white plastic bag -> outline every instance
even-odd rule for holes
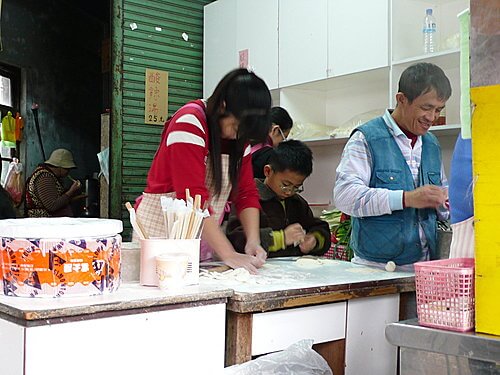
[[[224,369],[223,375],[256,375],[254,374],[269,375],[332,375],[332,371],[323,357],[312,349],[313,339],[304,339],[290,346],[285,350],[265,355],[245,363],[231,366]]]
[[[13,161],[9,164],[9,168],[6,176],[4,188],[10,195],[15,205],[18,206],[22,202],[24,190],[24,181],[22,177],[22,164],[18,162],[18,158],[13,158]]]

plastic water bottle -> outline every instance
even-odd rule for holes
[[[436,21],[433,15],[433,11],[429,8],[430,9],[426,9],[426,15],[424,19],[423,31],[424,49],[424,53],[430,53],[437,52],[436,39]]]

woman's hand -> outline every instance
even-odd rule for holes
[[[247,270],[251,274],[257,274],[257,269],[261,267],[265,263],[261,259],[251,255],[245,254],[241,254],[236,252],[232,252],[234,253],[230,254],[223,259],[222,259],[225,264],[234,269],[239,268],[243,268]]]
[[[204,220],[204,228],[202,234],[202,238],[214,249],[216,256],[231,268],[244,268],[252,274],[256,274],[258,268],[264,264],[266,258],[262,259],[262,251],[265,251],[260,246],[260,241],[256,240],[252,241],[248,241],[245,250],[253,254],[241,254],[235,251],[233,247],[227,238],[222,232],[218,223],[213,217],[209,217]]]
[[[254,256],[257,258],[262,260],[262,265],[264,264],[266,259],[267,259],[267,253],[262,246],[258,243],[253,243],[247,242],[246,246],[245,247],[245,253],[249,255]]]

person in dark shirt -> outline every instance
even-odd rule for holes
[[[5,219],[16,218],[16,212],[11,198],[7,191],[0,185],[0,219]]]
[[[279,144],[271,153],[269,163],[263,167],[265,179],[255,179],[259,192],[262,209],[260,215],[261,240],[263,248],[267,250],[269,257],[310,255],[322,255],[330,248],[330,232],[328,224],[319,218],[315,218],[306,200],[298,194],[303,190],[303,182],[312,172],[312,152],[303,142],[296,140],[291,140]],[[227,234],[229,239],[237,251],[243,251],[245,242],[245,235],[241,223],[232,213],[228,221]]]
[[[69,189],[64,188],[63,179],[68,177],[70,169],[76,168],[71,151],[62,148],[54,150],[48,160],[38,166],[26,182],[25,205],[26,215],[29,217],[61,217],[66,216],[73,217],[73,212],[71,206],[71,201],[85,197],[79,194],[81,186],[80,181],[74,181]]]

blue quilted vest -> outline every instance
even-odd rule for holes
[[[386,215],[357,218],[352,218],[352,234],[350,244],[357,256],[375,262],[386,262],[391,260],[398,265],[403,265],[413,263],[419,260],[422,255],[418,222],[422,225],[433,260],[436,251],[437,231],[436,211],[432,209],[424,209],[406,208]],[[371,153],[373,165],[370,183],[370,188],[380,188],[409,191],[415,189],[411,172],[396,142],[381,116],[368,122],[355,130],[362,132],[366,139]],[[427,133],[422,138],[422,155],[419,173],[419,186],[429,184],[441,186],[441,155],[439,143],[434,135]]]

